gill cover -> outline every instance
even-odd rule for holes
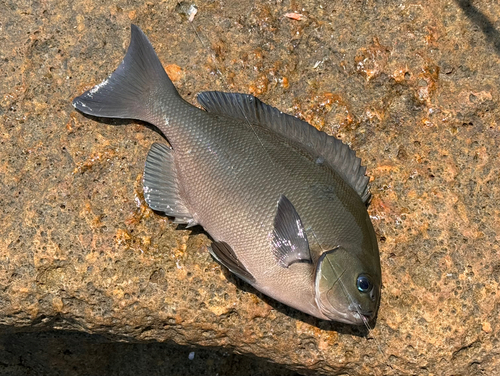
[[[380,283],[379,276],[372,275],[371,270],[359,260],[357,256],[342,247],[338,247],[322,254],[318,261],[315,279],[315,297],[318,307],[325,316],[332,320],[358,325],[371,320],[377,312],[379,301]]]

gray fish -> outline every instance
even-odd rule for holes
[[[74,107],[85,114],[101,117],[136,119],[153,124],[165,135],[171,146],[154,143],[146,159],[143,186],[145,201],[153,209],[175,218],[175,222],[191,226],[199,224],[212,236],[211,255],[232,272],[265,294],[285,304],[322,319],[359,325],[366,324],[376,316],[380,300],[381,274],[378,246],[375,233],[366,209],[370,196],[365,168],[352,150],[336,138],[319,131],[307,123],[263,103],[252,95],[217,92],[202,92],[196,98],[206,111],[193,106],[182,99],[164,70],[148,39],[137,26],[132,25],[130,45],[122,63],[106,80],[73,100]]]

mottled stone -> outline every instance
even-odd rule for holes
[[[500,6],[491,0],[470,5],[468,1],[309,1],[297,2],[197,1],[198,12],[191,24],[176,8],[177,2],[82,1],[4,2],[2,7],[0,129],[0,193],[2,220],[0,232],[0,325],[10,331],[62,329],[80,331],[128,341],[173,341],[179,344],[225,348],[266,358],[302,373],[365,375],[420,375],[493,374],[500,369],[499,315],[500,236],[499,179],[500,113],[499,106]],[[139,122],[90,119],[72,110],[71,99],[102,80],[117,67],[128,45],[130,22],[138,24],[150,38],[161,60],[174,75],[181,96],[194,103],[195,94],[206,89],[254,93],[266,102],[303,119],[350,144],[362,158],[372,179],[373,200],[369,210],[380,242],[384,286],[378,320],[372,331],[321,321],[274,302],[238,280],[212,260],[206,249],[210,241],[201,229],[185,229],[147,208],[141,193],[142,170],[149,146],[163,137]],[[294,10],[304,16],[300,21],[282,16]]]

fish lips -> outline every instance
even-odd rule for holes
[[[355,320],[356,321],[352,324],[361,325],[367,323],[374,319],[376,312],[374,311],[362,311],[358,304],[356,303],[351,303],[348,308],[349,311],[351,316],[349,316]]]
[[[347,311],[341,311],[334,309],[326,310],[324,306],[320,306],[321,311],[328,319],[339,322],[352,325],[362,325],[366,324],[374,319],[376,314],[374,311],[361,311],[359,308],[355,307],[358,304],[354,303],[349,306]]]

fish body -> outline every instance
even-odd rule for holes
[[[138,27],[132,25],[131,43],[122,64],[104,82],[74,99],[73,106],[80,111],[93,116],[139,119],[155,125],[168,139],[170,146],[153,144],[146,161],[144,177],[144,197],[150,207],[175,218],[175,222],[190,225],[200,224],[213,238],[211,253],[221,264],[265,294],[283,303],[319,318],[358,325],[371,320],[378,310],[381,281],[379,254],[375,233],[365,207],[370,197],[365,169],[350,148],[335,138],[318,131],[308,124],[263,103],[251,95],[207,91],[198,95],[198,100],[205,110],[193,106],[181,98],[164,70],[147,38]]]

